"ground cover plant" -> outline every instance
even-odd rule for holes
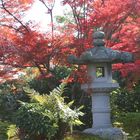
[[[27,92],[30,93],[29,95],[31,99],[31,102],[27,103],[25,102],[21,102],[21,106],[18,110],[15,116],[15,122],[17,126],[18,128],[19,126],[19,132],[24,139],[35,140],[46,140],[44,139],[53,140],[59,140],[63,139],[65,134],[67,131],[71,131],[72,133],[72,129],[73,125],[80,125],[83,123],[79,120],[79,116],[81,116],[84,114],[78,109],[73,109],[75,110],[70,109],[70,106],[74,103],[72,102],[66,104],[62,95],[65,89],[63,82],[60,86],[51,91],[49,95],[47,94],[43,95],[39,95],[39,93],[34,90],[28,89],[23,89]]]

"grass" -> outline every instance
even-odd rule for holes
[[[71,135],[65,136],[67,137],[63,140],[102,140],[102,139],[96,136],[86,134],[79,132],[77,132]]]

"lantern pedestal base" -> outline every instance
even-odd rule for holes
[[[96,128],[98,129],[94,128],[90,128],[83,131],[84,133],[96,135],[102,138],[109,140],[127,140],[127,136],[125,132],[124,132],[120,129],[119,128],[115,128],[111,127],[112,128]]]

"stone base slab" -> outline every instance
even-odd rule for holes
[[[100,128],[94,129],[96,128],[90,128],[83,131],[84,133],[96,135],[106,140],[127,140],[127,136],[125,132],[124,133],[121,129],[117,128],[112,128],[114,127],[110,128]]]

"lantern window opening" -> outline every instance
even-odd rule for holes
[[[96,67],[96,77],[99,78],[105,77],[105,71],[104,67]]]

